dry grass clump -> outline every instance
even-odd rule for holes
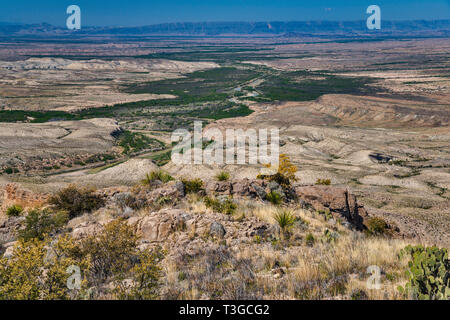
[[[195,193],[191,193],[193,194],[187,194],[185,199],[182,203],[183,207],[193,213],[197,214],[201,214],[205,213],[208,209],[201,196]]]
[[[145,186],[150,186],[157,181],[161,181],[162,183],[166,183],[175,179],[172,176],[165,172],[161,170],[157,170],[146,174],[145,178],[141,181],[141,184]]]

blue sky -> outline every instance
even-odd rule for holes
[[[191,0],[113,0],[106,1],[90,0],[0,0],[0,21],[5,22],[35,23],[46,22],[56,25],[64,25],[67,16],[65,12],[67,7],[72,4],[80,5],[82,13],[82,24],[93,26],[135,26],[169,22],[229,21],[293,21],[316,20],[361,20],[367,17],[365,10],[370,5],[375,4],[381,6],[382,19],[388,20],[433,19],[450,19],[450,0],[343,0],[339,1],[325,0]]]

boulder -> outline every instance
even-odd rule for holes
[[[3,245],[4,252],[3,254],[3,258],[8,258],[12,257],[12,256],[14,252],[14,248],[17,243],[17,241],[13,241],[8,243],[7,243]]]
[[[102,231],[103,227],[103,225],[97,222],[83,222],[75,227],[72,232],[72,237],[76,240],[80,240],[96,234]]]
[[[150,199],[157,199],[163,197],[177,198],[181,198],[185,196],[185,191],[184,184],[180,181],[171,181],[167,183],[152,191],[151,191],[149,195]]]
[[[1,243],[5,243],[10,242],[16,239],[17,233],[18,230],[22,227],[22,223],[25,219],[25,217],[21,216],[19,217],[12,217],[4,219],[0,224],[0,241]]]
[[[210,235],[219,239],[223,239],[226,233],[226,231],[224,227],[221,223],[215,221],[211,223],[210,228],[210,232],[209,230]]]
[[[183,230],[186,226],[188,220],[193,219],[190,215],[181,210],[175,209],[164,209],[157,212],[152,212],[136,222],[136,226],[138,233],[141,237],[141,240],[148,242],[160,242],[166,240],[170,234],[178,230]]]
[[[363,206],[358,204],[356,196],[350,194],[348,190],[344,188],[340,188],[332,186],[322,186],[317,185],[313,186],[299,186],[295,187],[295,192],[298,198],[304,201],[310,205],[316,210],[320,211],[328,209],[333,216],[342,217],[348,222],[357,230],[364,230],[365,228],[364,223],[363,225],[364,218],[368,216],[366,211]]]

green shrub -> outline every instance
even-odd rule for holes
[[[271,191],[270,193],[266,194],[266,199],[270,202],[275,205],[278,205],[282,203],[282,195],[275,191]]]
[[[314,184],[319,185],[329,185],[331,184],[331,180],[329,179],[317,179],[316,183]]]
[[[234,213],[237,208],[237,206],[233,201],[231,197],[229,197],[225,199],[220,199],[208,197],[205,197],[204,200],[206,207],[211,208],[213,211],[230,215]]]
[[[97,287],[103,284],[111,281],[114,286],[111,293],[118,299],[145,300],[153,299],[157,298],[157,289],[159,285],[159,279],[161,275],[161,270],[157,264],[163,258],[163,252],[159,249],[151,250],[138,250],[138,237],[134,228],[123,219],[117,219],[106,224],[104,228],[99,234],[90,236],[82,241],[77,249],[73,253],[80,256],[89,257],[90,264],[89,277],[89,282]]]
[[[34,236],[27,240],[19,239],[11,257],[0,258],[0,300],[35,300],[39,299],[52,300],[81,299],[120,299],[145,300],[158,298],[158,289],[162,272],[158,264],[162,259],[164,252],[158,248],[151,250],[146,249],[142,250],[138,249],[138,239],[135,229],[124,220],[120,219],[109,223],[99,232],[80,241],[76,241],[67,234],[63,236],[51,238],[45,236],[43,241]],[[67,268],[74,265],[80,268],[81,276],[81,289],[70,290],[67,285],[71,275]],[[40,222],[52,216],[52,212],[35,210],[31,213],[31,217],[37,217]]]
[[[162,259],[163,253],[159,250],[151,251],[147,249],[139,252],[137,259],[139,263],[134,264],[129,273],[131,274],[132,282],[126,281],[129,279],[124,279],[125,274],[117,278],[116,282],[116,288],[112,291],[119,300],[153,300],[158,298],[158,290],[160,279],[162,275],[162,269],[158,266],[158,262]]]
[[[61,190],[54,195],[49,199],[49,203],[55,206],[57,209],[67,211],[69,215],[69,219],[71,219],[82,214],[86,212],[90,212],[98,209],[104,205],[104,200],[100,196],[95,194],[93,189],[85,188],[79,188],[73,185],[71,185],[66,188]]]
[[[6,209],[6,215],[9,217],[15,217],[20,216],[23,211],[23,208],[19,205],[13,205]]]
[[[293,215],[291,211],[287,210],[279,210],[274,216],[274,218],[280,227],[283,232],[285,233],[292,227],[296,220],[295,216]]]
[[[369,218],[366,224],[368,229],[369,234],[376,235],[380,235],[385,234],[388,230],[388,225],[384,219],[376,217],[371,217],[373,218]]]
[[[164,183],[174,180],[174,178],[170,175],[161,170],[156,170],[158,171],[153,171],[147,174],[146,175],[145,179],[144,179],[140,182],[144,185],[151,185],[156,181],[158,180]]]
[[[125,220],[117,219],[105,225],[104,229],[97,235],[90,236],[82,241],[80,250],[83,256],[90,256],[92,265],[91,275],[93,282],[101,282],[115,275],[123,273],[128,270],[133,266],[134,259],[137,255],[137,244],[138,238],[132,226],[128,225]]]
[[[447,249],[434,247],[413,246],[409,245],[401,251],[401,256],[407,255],[412,259],[409,261],[407,273],[408,281],[404,287],[398,287],[399,291],[409,297],[422,300],[446,300],[450,299],[450,262]]]
[[[191,180],[189,180],[183,179],[182,182],[184,184],[186,193],[198,193],[204,190],[203,187],[204,184],[202,180],[198,178]]]
[[[5,169],[4,172],[5,173],[10,175],[11,174],[18,172],[15,168],[13,168],[9,167]]]
[[[24,224],[24,228],[18,231],[18,235],[20,239],[27,241],[33,239],[44,240],[45,236],[53,233],[57,231],[61,228],[67,223],[68,219],[67,213],[63,211],[53,212],[47,209],[42,210],[34,209],[29,212],[25,219]]]
[[[216,175],[216,179],[219,181],[225,181],[229,180],[230,176],[230,174],[228,172],[222,171],[220,173]]]
[[[84,295],[83,292],[87,289],[85,281],[82,280],[80,284],[80,290],[70,290],[67,285],[70,280],[71,273],[67,272],[69,266],[78,265],[82,274],[88,261],[75,260],[68,257],[63,252],[67,247],[59,241],[57,243],[53,243],[48,239],[41,241],[37,239],[33,239],[26,241],[19,239],[10,258],[0,258],[0,300],[55,300],[82,299]],[[48,252],[54,252],[50,256]]]

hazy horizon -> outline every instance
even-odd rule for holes
[[[112,26],[135,27],[158,24],[171,23],[226,22],[309,21],[352,21],[363,20],[367,19],[366,8],[370,5],[375,4],[381,6],[382,19],[390,21],[431,20],[445,20],[450,19],[450,0],[416,1],[394,0],[366,1],[351,0],[347,2],[327,0],[310,1],[280,0],[275,1],[261,0],[212,0],[208,1],[202,0],[183,1],[179,0],[158,0],[150,1],[138,0],[125,2],[116,0],[110,1],[106,4],[99,1],[89,1],[85,0],[71,1],[44,0],[39,3],[29,0],[18,0],[13,3],[0,3],[0,21],[4,23],[29,24],[49,23],[55,26],[64,26],[67,18],[66,9],[69,5],[75,4],[81,7],[82,15],[82,25],[87,26]]]

